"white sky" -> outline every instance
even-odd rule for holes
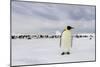
[[[64,27],[68,25],[72,26],[76,29],[72,30],[76,33],[93,33],[95,30],[95,7],[93,6],[72,5],[58,4],[53,4],[43,3],[27,2],[13,1],[12,4],[12,33],[43,33],[41,32],[46,33],[55,33],[57,31],[61,31],[59,32],[63,31]]]

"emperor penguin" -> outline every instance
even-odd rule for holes
[[[72,46],[72,34],[71,30],[74,28],[70,26],[67,26],[67,28],[66,26],[64,30],[61,34],[60,43],[61,51],[62,51],[61,55],[68,54],[69,55],[70,54],[70,50]]]

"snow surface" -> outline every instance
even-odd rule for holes
[[[52,39],[33,39],[29,40],[25,39],[12,39],[12,66],[19,65],[25,65],[40,64],[56,63],[71,62],[87,61],[94,61],[95,59],[95,35],[90,41],[89,38],[73,38],[73,41],[71,53],[70,55],[63,55],[62,57],[61,52],[61,50],[59,46],[60,42],[60,39],[58,38],[54,39],[56,38]]]

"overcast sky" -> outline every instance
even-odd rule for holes
[[[73,30],[74,33],[91,33],[95,32],[95,7],[93,6],[84,6],[76,5],[54,4],[42,3],[28,2],[12,1],[12,33],[56,33],[54,32],[58,31],[62,32],[64,28],[68,25],[72,26],[76,29]]]

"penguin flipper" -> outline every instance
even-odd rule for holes
[[[61,32],[60,43],[60,48],[61,46],[61,40],[62,34],[64,31],[64,29],[62,33]]]

